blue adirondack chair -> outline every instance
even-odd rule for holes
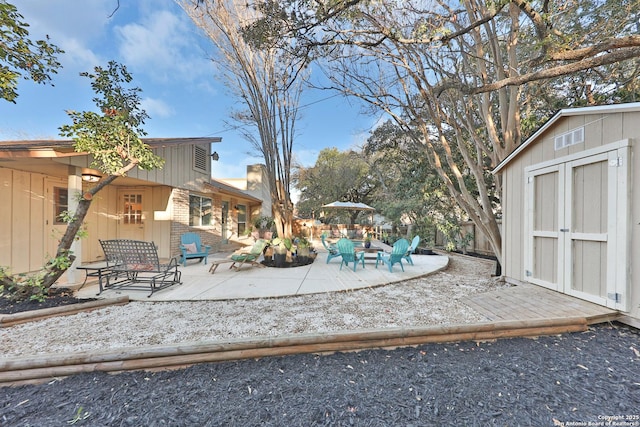
[[[379,262],[386,264],[391,272],[394,264],[399,263],[404,273],[404,268],[402,262],[402,260],[406,254],[410,245],[408,240],[404,239],[400,239],[394,243],[391,253],[379,252],[377,254],[376,265],[376,269]]]
[[[323,246],[324,246],[328,253],[326,263],[328,264],[331,259],[336,257],[340,257],[341,255],[338,249],[334,244],[328,243],[325,240],[325,234],[322,234],[321,238]]]
[[[205,264],[207,264],[207,258],[211,247],[207,245],[202,245],[200,237],[197,233],[189,232],[181,235],[181,242],[180,246],[181,254],[180,262],[185,268],[187,264],[187,259],[199,258],[201,262],[203,259]]]
[[[420,241],[420,236],[416,235],[412,240],[411,244],[407,252],[403,258],[405,260],[411,265],[414,265],[412,258],[411,259],[411,254],[413,254],[418,246]]]
[[[362,262],[362,266],[364,269],[364,252],[356,252],[354,245],[352,241],[346,238],[340,238],[336,244],[336,246],[342,257],[340,268],[341,271],[343,265],[347,265],[348,268],[350,262],[353,262],[353,269],[355,273],[358,262]]]

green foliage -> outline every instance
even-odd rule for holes
[[[473,233],[465,233],[460,225],[460,223],[454,220],[442,221],[438,222],[437,227],[445,236],[445,249],[449,251],[460,250],[464,253],[466,253],[466,249],[469,244],[474,238]]]
[[[283,238],[277,237],[273,239],[272,238],[270,246],[273,248],[276,253],[285,253],[293,248],[293,243],[291,239],[289,238]]]
[[[18,96],[17,89],[19,77],[43,84],[48,83],[51,79],[50,75],[56,73],[61,64],[57,61],[56,56],[64,52],[48,41],[50,39],[33,41],[29,39],[28,24],[23,21],[23,17],[12,4],[2,0],[0,4],[0,98],[14,103]]]
[[[77,410],[72,419],[66,422],[69,423],[67,424],[73,425],[83,420],[85,420],[90,417],[90,413],[84,410],[84,409],[81,405]]]
[[[311,244],[308,239],[304,236],[300,236],[295,238],[294,243],[297,248],[307,248],[311,246]]]
[[[318,217],[318,213],[322,210],[322,205],[337,201],[343,201],[371,203],[370,195],[377,185],[377,181],[370,173],[368,164],[363,158],[362,154],[352,150],[342,152],[335,148],[326,148],[320,152],[314,166],[309,168],[299,167],[294,174],[294,181],[300,192],[300,200],[297,206],[299,215],[303,217]],[[350,214],[344,211],[325,211],[324,223],[330,222],[337,219],[341,216],[349,215],[350,222],[355,222],[358,212]],[[344,217],[339,220],[344,223]]]
[[[141,128],[148,116],[140,107],[141,101],[139,95],[142,89],[126,87],[133,79],[124,66],[111,60],[106,68],[97,66],[94,73],[80,73],[92,80],[91,85],[97,96],[92,99],[101,113],[89,111],[79,112],[67,111],[72,120],[72,125],[64,125],[59,128],[61,136],[74,138],[75,144],[75,151],[91,153],[94,159],[92,166],[109,175],[122,175],[125,168],[133,164],[144,170],[149,170],[162,167],[165,160],[154,154],[148,145],[139,138],[147,133]]]
[[[269,216],[258,216],[252,220],[253,224],[253,225],[256,229],[261,230],[272,230],[275,224],[275,221],[273,217]]]
[[[7,278],[12,278],[13,280],[4,282],[7,284],[0,285],[0,297],[16,301],[29,300],[34,300],[40,302],[45,301],[48,290],[43,284],[44,270],[34,275],[19,274],[13,277],[7,267],[0,267],[0,280]]]

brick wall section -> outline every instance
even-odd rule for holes
[[[199,234],[203,244],[212,246],[212,252],[215,252],[221,243],[221,200],[219,196],[212,196],[213,210],[213,226],[209,227],[189,227],[189,190],[173,188],[172,192],[172,209],[173,207],[171,226],[170,249],[172,254],[179,254],[180,237],[183,233],[192,232]]]

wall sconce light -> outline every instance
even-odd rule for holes
[[[83,173],[82,175],[82,179],[83,181],[92,183],[97,182],[101,179],[101,176],[99,175],[94,174],[90,173]]]
[[[214,151],[211,155],[212,160],[214,161],[218,161],[219,159],[219,155],[218,153]]]

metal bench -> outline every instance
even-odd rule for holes
[[[149,297],[155,292],[176,284],[180,284],[181,275],[176,258],[171,258],[168,264],[162,264],[159,259],[156,246],[153,242],[122,239],[100,240],[105,256],[107,267],[103,269],[102,276],[99,281],[100,293],[106,288],[115,289],[146,290],[150,289]]]

